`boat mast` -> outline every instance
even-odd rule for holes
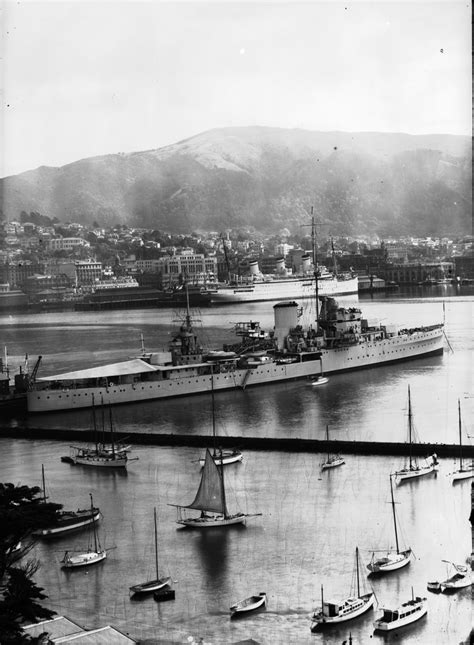
[[[94,511],[92,494],[90,494],[91,504],[92,523],[93,527],[94,539],[94,545],[95,551],[97,554],[98,550],[97,533],[96,534],[95,518]]]
[[[154,526],[155,548],[155,557],[156,575],[156,579],[160,578],[159,577],[158,570],[158,549],[157,528],[157,520],[156,507],[154,507]]]
[[[211,394],[212,416],[212,420],[213,442],[213,458],[215,458],[217,454],[216,445],[216,437],[215,414],[215,409],[214,386],[214,378],[213,365],[211,368]]]
[[[410,390],[410,386],[408,386],[408,414],[409,436],[409,467],[411,471],[413,469],[412,462],[412,414],[411,403]]]
[[[316,312],[316,328],[318,327],[319,313],[319,302],[318,279],[318,260],[317,255],[316,232],[314,212],[313,206],[311,206],[311,238],[312,244],[313,264],[315,283]]]
[[[356,549],[356,560],[357,580],[357,597],[360,598],[360,581],[359,562],[359,551],[357,546]]]
[[[42,481],[43,493],[43,497],[44,503],[46,503],[47,497],[46,498],[45,480],[44,470],[44,466],[42,463]]]
[[[330,459],[329,444],[329,440],[328,425],[326,425],[326,435],[327,445],[327,449],[328,463]]]
[[[222,504],[224,511],[224,518],[227,519],[228,513],[227,514],[226,497],[225,493],[224,472],[223,462],[222,449],[220,452],[220,469],[218,468],[220,470],[220,474],[222,485]]]
[[[98,437],[96,420],[95,407],[94,393],[92,393],[92,406],[93,424],[94,438],[95,442],[96,454],[98,451]]]
[[[463,467],[462,452],[462,431],[461,416],[460,399],[458,399],[458,415],[459,433],[460,458],[459,456],[460,463],[460,469],[461,471]]]
[[[111,442],[112,454],[115,459],[115,450],[114,435],[112,417],[112,408],[110,404],[109,406],[110,431]]]
[[[394,500],[393,491],[392,476],[390,475],[391,500],[393,516],[394,528],[396,544],[396,549],[398,555],[399,553],[399,547],[398,536],[396,519],[395,504]]]

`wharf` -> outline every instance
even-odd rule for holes
[[[269,437],[221,436],[218,440],[219,446],[223,448],[235,447],[257,451],[264,450],[290,452],[319,453],[336,452],[346,454],[375,455],[409,455],[409,445],[404,442],[379,442],[351,440],[333,440]],[[0,437],[18,438],[35,440],[42,439],[77,442],[95,443],[94,432],[86,430],[35,428],[16,428],[0,427]],[[127,443],[142,445],[196,447],[204,448],[211,446],[212,438],[208,435],[141,433],[134,432],[127,435]],[[459,444],[429,443],[416,443],[411,446],[412,455],[423,456],[435,453],[440,457],[459,457]],[[466,445],[462,447],[463,458],[474,458],[474,445]],[[117,436],[116,441],[122,440]]]

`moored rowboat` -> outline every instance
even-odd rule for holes
[[[244,599],[231,606],[230,609],[231,615],[232,617],[236,615],[245,614],[266,606],[267,597],[265,592],[261,592],[257,595],[254,595]]]

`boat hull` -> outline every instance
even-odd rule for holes
[[[411,470],[408,469],[396,472],[395,475],[397,482],[404,481],[417,478],[434,473],[438,470],[436,465],[425,467],[421,467],[417,469]]]
[[[323,463],[321,467],[323,469],[321,470],[326,470],[338,467],[345,464],[345,462],[343,458],[337,458],[332,461]]]
[[[82,456],[73,456],[72,460],[74,464],[92,467],[111,468],[125,468],[128,460],[126,456],[122,457],[113,458],[108,456],[104,457],[91,455],[86,455]]]
[[[265,607],[267,598],[265,593],[262,593],[257,596],[253,596],[241,601],[230,607],[231,618],[235,618],[243,616],[255,611],[261,609]]]
[[[464,579],[458,581],[454,583],[448,582],[440,582],[440,589],[441,593],[449,594],[450,593],[454,593],[459,590],[468,587],[472,585],[472,579],[468,576]]]
[[[200,517],[177,520],[177,523],[189,528],[203,529],[210,528],[227,526],[239,524],[245,524],[247,516],[244,514],[236,514],[236,515],[224,518],[225,517]]]
[[[222,458],[218,456],[213,457],[214,461],[216,465],[228,465],[234,463],[240,462],[244,459],[242,453],[238,452],[238,453],[223,454]],[[204,467],[205,459],[201,458],[199,461],[201,468]]]
[[[400,628],[418,621],[422,618],[427,614],[427,607],[424,603],[420,605],[419,611],[409,614],[399,619],[390,622],[386,622],[380,619],[374,622],[374,627],[375,631],[384,632],[391,631]]]
[[[378,575],[397,570],[407,566],[410,562],[411,549],[397,554],[387,554],[387,557],[382,559],[371,562],[367,567],[371,573],[370,575]]]
[[[71,520],[58,525],[38,530],[33,533],[34,537],[38,537],[48,539],[61,536],[81,529],[99,520],[101,516],[99,509],[92,515],[88,510],[83,517],[77,516],[75,519],[71,517]]]
[[[146,594],[154,592],[164,588],[171,582],[171,577],[167,577],[161,579],[150,581],[130,587],[129,589],[131,593],[139,595],[142,594]]]
[[[466,479],[473,478],[474,478],[474,468],[470,469],[465,469],[456,471],[452,473],[452,480],[453,482]]]
[[[91,552],[81,553],[77,555],[71,556],[65,556],[63,563],[63,568],[76,568],[93,565],[104,560],[107,556],[107,552],[104,550],[97,552]]]
[[[321,611],[318,615],[314,615],[311,626],[311,631],[316,631],[327,626],[349,621],[361,615],[373,607],[375,600],[375,596],[372,592],[360,597],[364,600],[363,604],[353,611],[345,613],[344,615],[330,616],[324,616]]]
[[[278,300],[277,301],[314,298],[315,288],[314,277],[303,278],[292,278],[256,281],[252,283],[221,287],[216,290],[209,290],[211,304],[227,304],[247,302],[254,302]],[[337,296],[354,294],[358,293],[358,277],[345,280],[339,280],[335,278],[319,279],[318,284],[318,296]]]
[[[172,378],[142,381],[140,384],[125,382],[113,387],[78,387],[67,390],[50,388],[33,390],[27,393],[28,409],[30,413],[52,412],[71,409],[79,409],[93,406],[93,401],[102,400],[104,405],[113,405],[205,393],[210,393],[213,386],[215,390],[243,389],[247,387],[263,384],[308,378],[318,372],[333,373],[372,367],[443,353],[443,335],[442,328],[434,328],[402,335],[380,341],[368,341],[339,348],[322,348],[319,355],[315,355],[314,359],[290,363],[273,361],[257,364],[250,368],[242,368],[232,364],[210,376],[211,363],[209,367],[209,373],[203,374],[197,371],[191,375],[172,374]]]

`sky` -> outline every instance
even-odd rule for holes
[[[15,2],[7,0],[2,3],[2,104],[0,176],[7,176],[43,165],[58,166],[95,155],[155,149],[215,128],[254,125],[327,131],[335,130],[424,133],[471,134],[471,6],[469,2],[361,1],[249,2],[192,2],[40,1]]]

